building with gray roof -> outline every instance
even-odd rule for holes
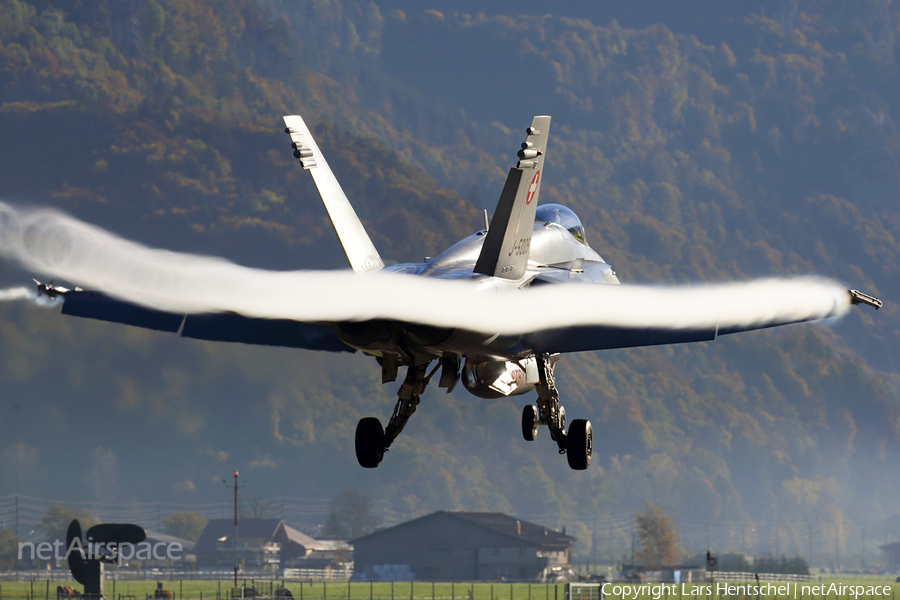
[[[575,537],[501,513],[481,512],[439,511],[435,513],[375,532],[351,541],[354,547],[355,577],[369,579],[391,579],[397,573],[408,574],[410,579],[448,581],[477,580],[536,580],[546,575],[554,567],[568,567]]]

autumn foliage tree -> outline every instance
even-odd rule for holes
[[[371,496],[364,492],[352,489],[345,489],[337,494],[332,500],[330,514],[321,534],[325,539],[334,539],[351,540],[372,532],[380,523],[380,519],[375,515],[373,502]]]
[[[647,501],[645,510],[636,516],[637,543],[636,562],[646,567],[659,567],[676,565],[684,555],[677,529],[671,515],[667,514],[660,506]]]
[[[17,537],[13,529],[3,527],[0,531],[0,568],[7,569],[12,569],[15,564],[17,545]]]

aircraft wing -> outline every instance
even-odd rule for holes
[[[359,278],[332,273],[311,287],[321,290],[317,295],[325,299],[310,306],[291,305],[284,313],[272,305],[272,318],[236,314],[242,306],[235,293],[224,312],[174,312],[117,299],[96,292],[72,291],[43,286],[44,293],[64,295],[63,314],[114,322],[163,331],[179,332],[182,337],[214,341],[300,348],[325,351],[355,351],[341,341],[330,323],[360,322],[374,319],[472,332],[472,338],[485,339],[490,331],[499,332],[483,348],[488,353],[518,355],[532,350],[536,355],[709,341],[722,335],[842,315],[852,296],[824,280],[768,280],[697,289],[683,288],[657,289],[639,286],[569,285],[508,293],[488,292],[480,298],[469,285],[461,288],[449,282],[399,275]],[[552,311],[533,310],[530,306],[555,306]],[[390,292],[404,288],[407,293],[391,298]],[[318,281],[319,274],[306,273],[309,282]],[[396,300],[405,295],[408,305]],[[350,287],[338,285],[344,279]],[[746,297],[746,305],[737,302]]]
[[[464,352],[477,352],[479,347],[512,352],[562,352],[651,345],[715,339],[716,335],[843,315],[853,303],[878,303],[874,299],[822,278],[794,278],[683,286],[662,286],[567,283],[523,289],[502,285],[502,278],[447,279],[381,272],[358,275],[351,271],[302,271],[274,272],[240,266],[221,259],[156,250],[130,242],[49,209],[22,213],[0,202],[0,213],[7,226],[0,238],[0,253],[19,262],[23,267],[89,286],[104,293],[38,286],[49,297],[64,296],[64,313],[180,333],[193,338],[326,350],[344,350],[331,324],[377,321],[414,324],[477,334],[469,337]]]
[[[130,325],[165,332],[178,332],[184,319],[184,315],[166,312],[115,299],[98,292],[82,291],[65,291],[62,314]],[[39,293],[44,286],[39,283]]]
[[[648,346],[707,341],[717,339],[716,327],[707,328],[669,329],[658,327],[623,327],[599,325],[582,325],[536,332],[524,336],[524,345],[531,348],[537,354],[551,354]]]
[[[248,344],[286,347],[335,352],[356,352],[353,348],[349,347],[340,340],[331,325],[320,323],[307,323],[290,320],[276,319],[248,318],[234,313],[190,314],[185,319],[184,326],[181,332],[182,337],[213,341],[243,343]]]
[[[793,317],[742,325],[730,323],[722,326],[692,327],[676,329],[661,327],[593,325],[578,325],[541,331],[523,336],[524,345],[533,349],[536,354],[549,354],[627,348],[697,342],[712,341],[723,335],[751,331],[814,320],[816,317],[803,318]]]
[[[232,313],[181,314],[162,311],[115,299],[98,292],[65,292],[62,314],[106,321],[172,333],[179,332],[182,337],[203,340],[298,348],[326,351],[356,351],[340,341],[331,325],[307,323],[293,320],[252,318]],[[716,328],[674,330],[657,327],[624,327],[583,325],[540,331],[524,335],[521,339],[522,345],[539,354],[548,354],[683,343],[715,340],[717,333]]]
[[[173,333],[179,332],[181,337],[213,341],[296,348],[336,352],[356,352],[352,348],[343,343],[329,324],[300,322],[296,320],[252,318],[232,313],[214,313],[186,314],[161,311],[110,297],[98,292],[82,291],[65,291],[62,314],[130,325],[143,328]]]

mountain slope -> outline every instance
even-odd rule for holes
[[[570,12],[565,16],[457,15],[395,3],[162,0],[68,3],[3,0],[0,12],[0,129],[9,143],[0,148],[0,198],[52,206],[154,246],[226,256],[241,263],[270,268],[342,268],[342,256],[308,177],[292,160],[279,116],[296,112],[319,124],[315,134],[384,257],[416,261],[480,227],[480,206],[492,207],[527,120],[542,112],[555,116],[543,198],[573,206],[588,228],[588,240],[628,282],[680,282],[816,272],[886,298],[882,311],[856,311],[838,324],[796,326],[695,345],[565,356],[559,364],[559,383],[570,418],[589,417],[595,424],[597,455],[589,473],[570,473],[545,438],[530,446],[518,437],[519,401],[485,401],[433,389],[381,468],[363,472],[352,457],[353,428],[361,416],[390,414],[395,394],[371,360],[272,349],[220,346],[72,319],[35,307],[0,304],[0,348],[5,409],[0,416],[2,481],[9,492],[114,501],[219,499],[222,473],[245,472],[256,496],[326,497],[347,486],[370,490],[389,506],[388,521],[442,508],[504,511],[576,532],[582,554],[595,539],[602,556],[628,548],[627,526],[592,536],[598,520],[628,513],[644,498],[664,503],[678,515],[689,545],[702,549],[704,528],[714,522],[732,549],[740,526],[760,532],[747,546],[802,552],[810,524],[818,545],[848,549],[859,526],[877,527],[896,511],[897,486],[881,476],[900,453],[897,364],[898,231],[895,105],[894,11],[876,2],[848,15],[846,2],[809,2],[786,22],[754,11],[711,18],[710,29],[662,23],[636,30]],[[18,285],[29,276],[2,265],[3,281]]]

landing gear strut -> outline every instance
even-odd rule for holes
[[[379,420],[374,417],[368,417],[360,420],[356,429],[355,444],[356,453],[359,464],[365,468],[374,468],[380,465],[384,455],[392,443],[402,431],[409,419],[415,411],[420,401],[420,397],[437,368],[426,375],[429,362],[417,365],[410,365],[403,383],[398,393],[398,399],[387,427],[383,429]]]
[[[566,417],[565,408],[559,403],[559,394],[553,379],[553,359],[544,354],[537,357],[539,377],[539,383],[536,387],[538,394],[537,406],[526,406],[523,412],[522,423],[523,437],[530,442],[536,438],[538,424],[547,425],[552,439],[557,443],[560,454],[566,454],[569,466],[576,470],[584,470],[590,465],[593,445],[592,428],[590,422],[584,419],[577,419],[573,421],[566,435]]]

